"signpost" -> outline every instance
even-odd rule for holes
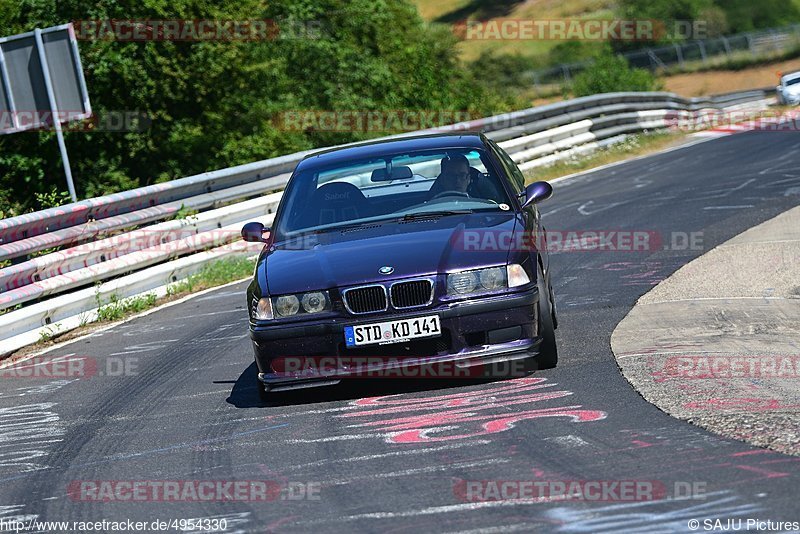
[[[76,38],[71,23],[59,26],[30,32],[0,39],[0,134],[16,133],[27,130],[53,127],[55,129],[70,194],[73,201],[77,201],[68,155],[62,129],[62,123],[86,119],[92,115],[90,102],[82,69]]]

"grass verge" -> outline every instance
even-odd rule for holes
[[[167,289],[167,297],[183,295],[217,286],[252,275],[255,264],[253,259],[245,258],[230,258],[232,259],[219,260],[205,265],[198,273],[171,285]]]
[[[221,259],[208,263],[197,273],[168,286],[166,296],[158,298],[155,293],[146,293],[127,298],[120,298],[114,294],[104,301],[97,295],[96,299],[98,308],[96,320],[90,323],[82,321],[81,326],[70,331],[60,332],[61,324],[57,322],[41,332],[39,341],[21,349],[8,357],[17,357],[55,343],[70,340],[85,334],[89,328],[94,328],[112,322],[121,320],[146,310],[178,299],[192,293],[219,286],[251,276],[255,265],[254,258],[239,258]]]
[[[591,154],[574,156],[549,166],[536,168],[526,172],[526,183],[543,180],[552,180],[567,175],[638,156],[644,155],[662,150],[677,145],[688,135],[684,132],[653,132],[647,133],[630,135],[623,141],[604,148],[599,149]]]
[[[115,294],[111,295],[110,300],[104,304],[97,295],[98,308],[97,315],[97,322],[105,322],[116,321],[128,315],[143,311],[155,305],[158,299],[155,293],[147,293],[146,294],[134,296],[126,299],[121,299]]]

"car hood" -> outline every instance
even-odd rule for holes
[[[505,264],[512,239],[508,239],[521,224],[515,213],[476,213],[407,222],[390,221],[348,230],[306,235],[293,241],[275,244],[261,259],[264,263],[269,294],[276,295],[391,280],[480,267]],[[379,273],[379,268],[393,267],[393,272],[388,275]]]

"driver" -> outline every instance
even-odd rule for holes
[[[441,161],[441,172],[431,188],[430,193],[430,198],[447,191],[452,191],[466,195],[471,179],[469,160],[463,155],[458,154],[445,156]]]

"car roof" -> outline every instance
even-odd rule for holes
[[[792,72],[786,73],[782,75],[781,79],[784,80],[794,79],[795,78],[800,77],[800,71],[794,71]]]
[[[333,164],[354,160],[360,160],[380,157],[389,154],[418,151],[442,149],[485,149],[487,145],[484,135],[477,133],[460,133],[458,134],[429,134],[371,141],[324,150],[307,155],[297,166],[297,171],[304,171],[320,167],[327,167]]]

